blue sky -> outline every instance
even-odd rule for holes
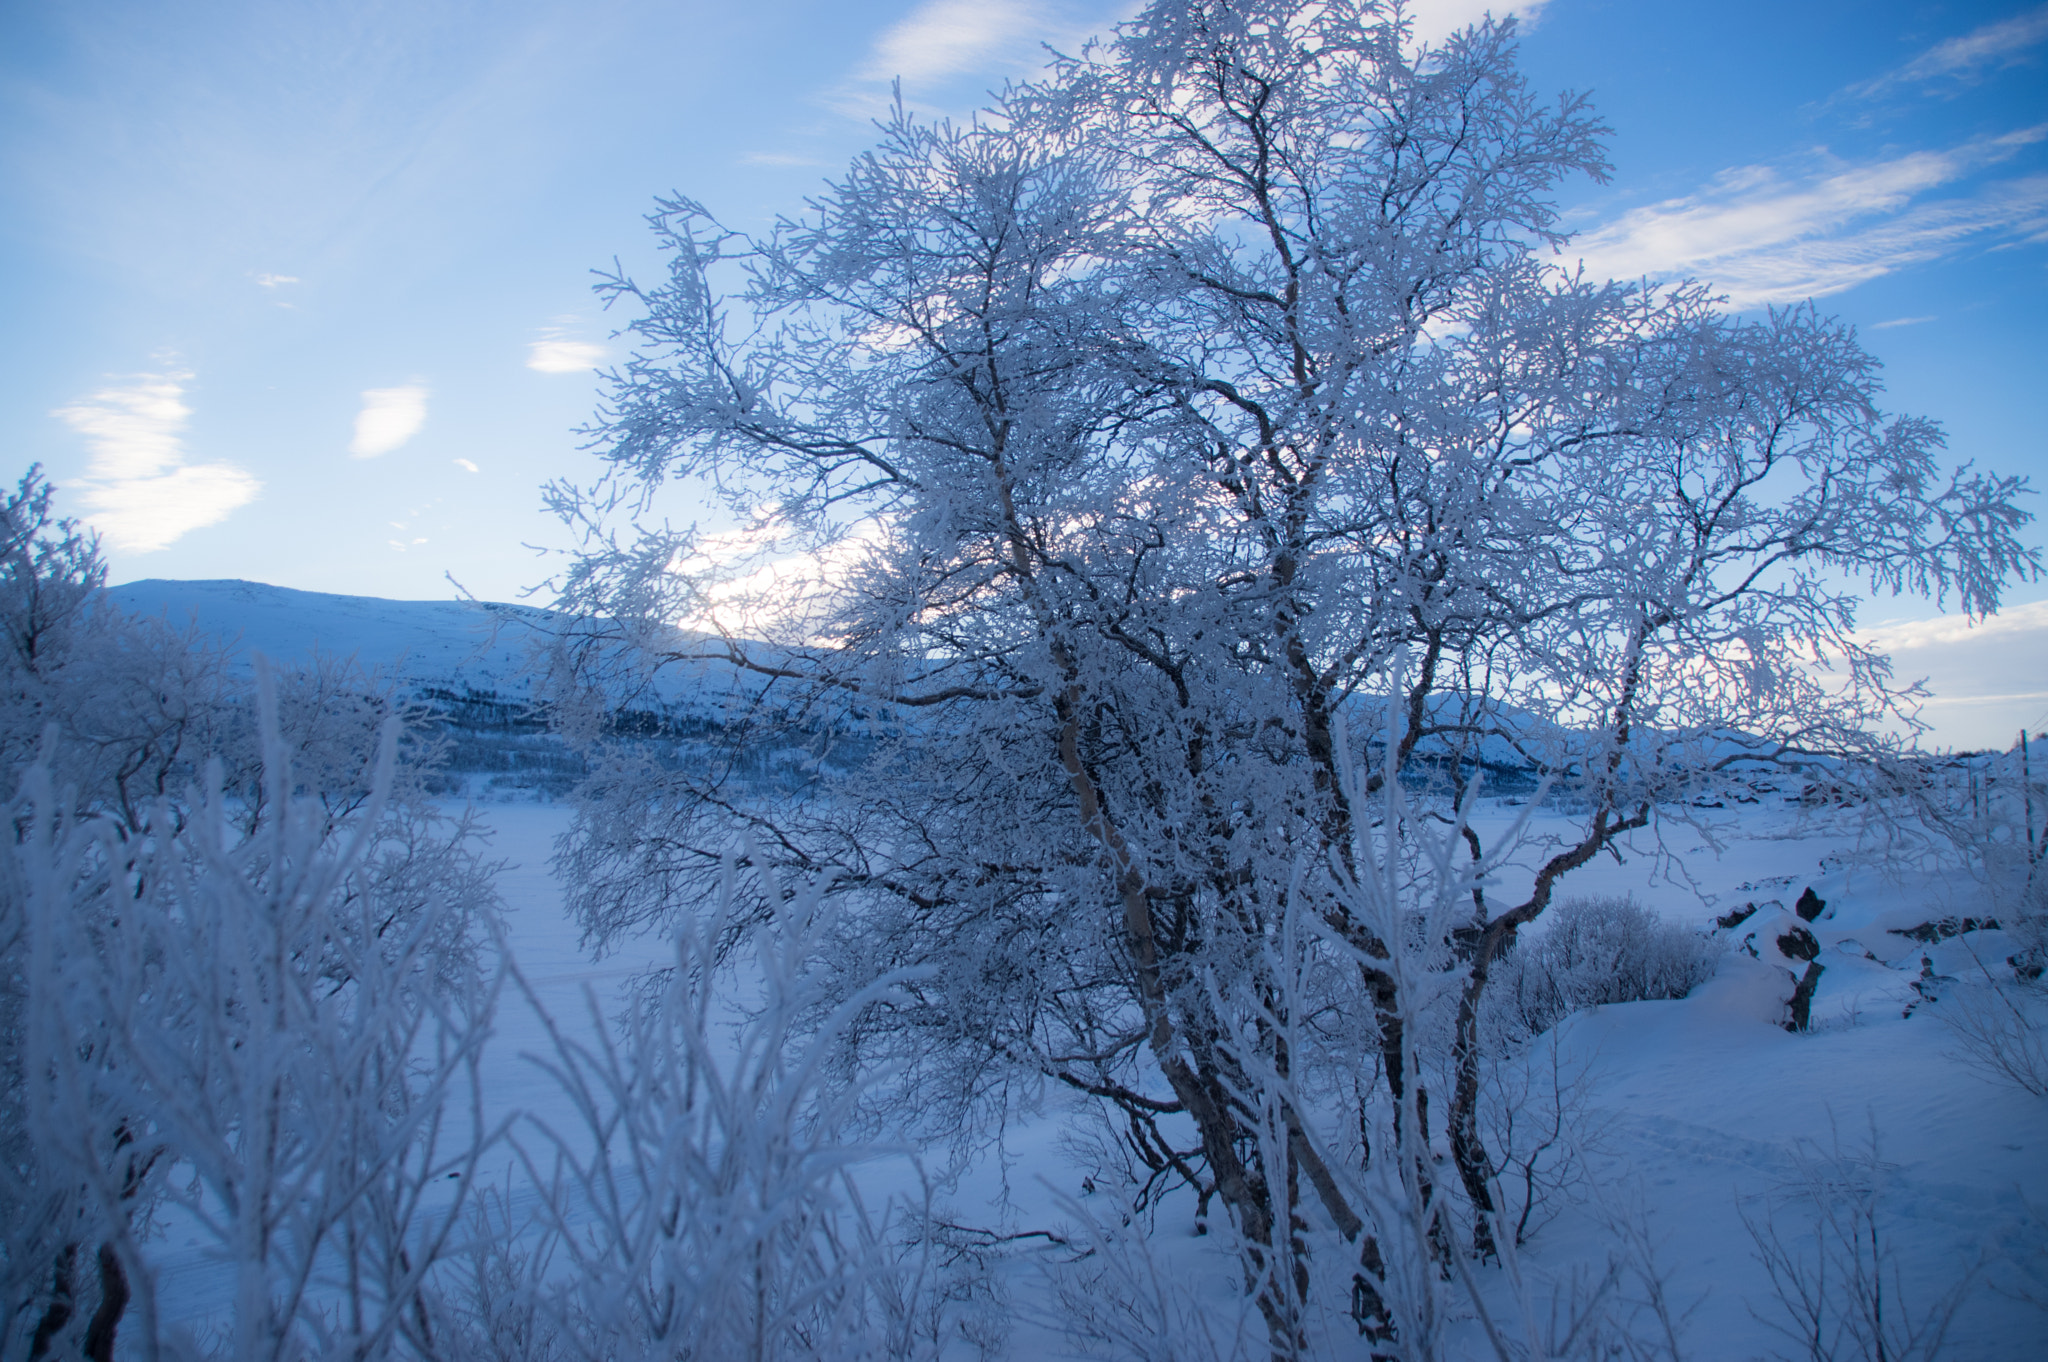
[[[592,267],[655,263],[642,218],[657,193],[683,191],[740,227],[765,226],[862,147],[893,75],[919,108],[961,114],[995,83],[1035,67],[1043,41],[1069,46],[1129,8],[1099,0],[408,1],[200,0],[182,4],[100,2],[0,7],[0,281],[6,296],[0,415],[15,471],[38,459],[105,539],[114,579],[240,577],[317,590],[425,599],[449,594],[445,573],[485,598],[511,598],[547,571],[527,546],[557,539],[537,505],[543,480],[588,473],[575,431],[598,399],[592,366],[623,355],[589,289]],[[1565,192],[1581,255],[1602,272],[1711,278],[1741,307],[1817,297],[1886,362],[1891,405],[1944,421],[1955,456],[2048,482],[2048,4],[1847,0],[1681,5],[1625,0],[1550,0],[1524,6],[1523,67],[1540,88],[1589,90],[1613,127],[1614,182]],[[1875,601],[1868,612],[1908,671],[1935,679],[1937,737],[1970,745],[2048,722],[2048,587],[2026,586],[1991,626],[1969,631],[1915,601]],[[1422,27],[1442,31],[1486,6],[1442,0],[1416,7]]]

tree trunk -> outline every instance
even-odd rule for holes
[[[102,1243],[96,1251],[102,1297],[88,1325],[84,1343],[84,1355],[91,1362],[113,1362],[116,1331],[130,1299],[130,1287],[120,1260],[111,1243]]]
[[[75,1308],[73,1280],[76,1244],[67,1244],[58,1252],[53,1271],[51,1298],[31,1338],[29,1358],[35,1359],[47,1356],[53,1338],[68,1324]]]

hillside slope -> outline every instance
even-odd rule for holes
[[[162,618],[181,626],[189,622],[230,642],[245,661],[258,653],[284,664],[304,661],[316,651],[359,659],[365,666],[388,668],[410,683],[524,694],[521,672],[538,626],[544,626],[549,612],[517,605],[455,601],[403,601],[312,592],[247,581],[146,579],[109,588],[108,597],[128,612]]]

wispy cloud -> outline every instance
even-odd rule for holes
[[[428,389],[419,383],[394,388],[365,390],[362,394],[362,406],[354,422],[354,436],[349,451],[356,458],[372,458],[388,453],[402,446],[418,432],[426,418]]]
[[[1137,15],[1144,0],[926,0],[878,37],[853,73],[852,82],[828,94],[827,101],[842,112],[863,119],[875,117],[886,98],[887,83],[900,77],[913,101],[937,86],[959,77],[978,76],[991,85],[1004,77],[1033,74],[1043,63],[1045,45],[1071,51],[1092,35],[1107,35],[1117,23]],[[1489,14],[1533,20],[1548,0],[1413,0],[1408,9],[1417,41],[1434,43]],[[772,155],[746,157],[753,164],[802,164],[806,162]]]
[[[1425,42],[1438,42],[1456,31],[1477,23],[1489,14],[1498,19],[1514,16],[1525,25],[1535,22],[1548,0],[1420,0],[1408,7],[1414,25],[1415,38]]]
[[[1038,0],[928,0],[878,38],[857,75],[866,80],[886,80],[901,76],[906,82],[930,82],[981,68],[1008,49],[1039,38],[1055,26],[1049,8]]]
[[[105,388],[52,413],[83,436],[92,452],[86,477],[73,485],[86,519],[114,549],[140,553],[164,548],[190,531],[216,523],[255,498],[262,484],[239,467],[226,463],[186,464],[181,436],[191,412],[182,398],[190,373],[172,370],[133,376],[125,382]]]
[[[2048,600],[2010,606],[1977,622],[1956,615],[1881,624],[1867,632],[1868,642],[1893,656],[1897,676],[1903,680],[1926,679],[1932,695],[1922,716],[1935,724],[1931,741],[1960,748],[2005,747],[2019,727],[2038,728],[2048,721],[2048,695],[2040,681],[2048,664]]]
[[[1972,141],[1952,150],[1915,152],[1859,166],[1830,166],[1801,177],[1770,166],[1733,168],[1696,194],[1648,205],[1578,238],[1570,249],[1596,273],[1622,278],[1710,279],[1738,308],[1824,296],[1917,263],[1935,260],[1966,245],[1995,245],[2048,231],[2048,176],[1990,182],[1967,194],[1919,202],[1928,191],[1949,185],[2048,137],[2048,125]]]
[[[604,363],[608,353],[605,347],[599,344],[556,337],[551,337],[530,342],[526,367],[542,373],[586,373]]]
[[[830,163],[815,158],[789,153],[765,152],[746,153],[741,159],[741,164],[782,168],[820,168]]]
[[[1891,319],[1871,324],[1870,330],[1881,330],[1899,328],[1917,325],[1937,320],[1936,315],[1922,315]]]
[[[267,290],[274,290],[281,285],[294,284],[301,282],[298,277],[271,273],[260,273],[255,276],[255,282],[261,287]]]
[[[1924,86],[1934,83],[1966,84],[1981,79],[1989,70],[2022,62],[2032,49],[2048,41],[2048,5],[2042,5],[2010,18],[1978,27],[1968,33],[1937,44],[1905,64],[1870,81],[1850,87],[1846,94],[1867,99],[1909,86]]]
[[[1138,0],[1082,6],[1051,0],[926,0],[877,39],[856,75],[864,81],[886,81],[900,76],[908,83],[926,83],[977,72],[993,72],[1021,63],[1036,66],[1046,42],[1065,47],[1138,12]],[[1535,18],[1548,0],[1419,0],[1408,7],[1419,40],[1436,41],[1491,14],[1503,18],[1513,14],[1527,22]]]
[[[466,458],[457,457],[452,461],[458,466],[468,472],[474,474],[480,472],[479,465]]]
[[[901,77],[907,102],[930,111],[926,101],[952,81],[973,79],[971,96],[978,104],[982,92],[1007,78],[1030,76],[1042,67],[1047,44],[1065,51],[1077,48],[1092,35],[1107,35],[1115,24],[1136,14],[1143,0],[926,0],[880,34],[844,84],[823,93],[824,103],[845,115],[865,120],[881,116],[891,100],[889,83]]]
[[[1942,615],[1928,620],[1881,624],[1867,634],[1871,644],[1891,653],[1937,647],[1943,648],[1997,638],[2048,631],[2048,602],[2037,602],[2006,608],[1983,619],[1973,621],[1964,616]]]

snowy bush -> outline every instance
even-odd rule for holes
[[[233,1326],[238,1353],[350,1331],[371,1353],[388,1344],[424,1269],[416,1197],[441,1140],[442,1087],[460,1077],[484,1024],[477,965],[492,876],[463,819],[446,819],[425,802],[405,713],[388,683],[327,659],[251,681],[200,635],[121,612],[106,599],[97,539],[52,514],[50,487],[33,467],[0,505],[0,758],[15,796],[0,885],[0,1352],[75,1346],[104,1357],[125,1317],[155,1346],[151,1280],[136,1245],[165,1198],[181,1199],[247,1281]],[[353,1320],[332,1315],[333,1293],[312,1279],[342,1260],[359,1279]]]
[[[2048,772],[2035,773],[2029,736],[2023,732],[2014,747],[1973,773],[1960,808],[1953,809],[1944,824],[1972,872],[1981,880],[1997,920],[2021,947],[2007,963],[2019,981],[2039,980],[2048,964]]]
[[[20,765],[41,758],[52,764],[53,789],[76,799],[79,811],[114,816],[134,829],[152,799],[180,795],[192,783],[205,756],[226,753],[233,686],[221,648],[162,622],[126,616],[103,597],[106,568],[95,539],[73,522],[53,518],[51,487],[33,466],[0,504],[0,758],[11,781]],[[59,746],[45,754],[45,740],[54,730]]]
[[[839,1063],[848,1033],[915,973],[884,974],[844,997],[827,996],[836,905],[823,882],[785,888],[767,875],[764,920],[741,922],[738,865],[729,858],[720,897],[678,928],[673,965],[613,1036],[592,996],[593,1040],[578,1040],[550,1018],[551,1054],[541,1057],[564,1099],[555,1119],[530,1116],[514,1143],[538,1206],[530,1223],[512,1222],[508,1201],[489,1203],[474,1230],[474,1262],[463,1300],[467,1344],[478,1356],[601,1360],[657,1358],[892,1359],[926,1356],[923,1259],[914,1242],[922,1201],[890,1197],[871,1210],[853,1173],[882,1152],[850,1138],[857,1104],[883,1074],[845,1071]],[[753,999],[737,1002],[720,941],[738,941]]]
[[[293,775],[291,794],[306,796],[336,822],[367,800],[371,753],[387,720],[401,724],[400,747],[384,803],[425,819],[426,772],[440,763],[444,742],[427,730],[425,710],[401,698],[394,678],[345,659],[322,656],[272,668],[275,733],[261,732],[255,682],[220,641],[191,626],[122,611],[104,593],[106,568],[95,537],[74,522],[53,517],[51,487],[34,466],[0,503],[0,763],[10,774],[32,760],[49,764],[53,791],[73,800],[75,812],[113,817],[132,832],[166,808],[179,819],[209,760],[219,762],[232,816],[245,833],[260,818],[269,795],[270,743],[281,742]]]
[[[1966,1263],[1949,1283],[1906,1276],[1897,1243],[1911,1231],[1887,1204],[1886,1185],[1896,1179],[1896,1169],[1881,1159],[1874,1129],[1866,1143],[1845,1151],[1838,1136],[1830,1151],[1805,1142],[1794,1151],[1795,1177],[1769,1203],[1742,1210],[1742,1219],[1769,1280],[1777,1308],[1751,1311],[1792,1345],[1791,1352],[1774,1354],[1785,1362],[1937,1362],[1964,1301],[1975,1287],[1982,1263]]]
[[[1927,822],[1946,839],[1968,878],[1979,887],[1985,911],[1927,925],[1934,940],[1981,927],[2001,929],[2013,949],[1978,959],[1932,1013],[1952,1033],[1958,1059],[1994,1081],[2009,1082],[2036,1096],[2048,1094],[2048,920],[2048,776],[2035,771],[2030,737],[2024,731],[2008,752],[1943,764],[1926,773],[1922,790]]]
[[[1926,924],[1941,936],[1953,935],[1971,920],[1993,919],[2021,948],[2007,960],[1986,963],[2010,966],[2010,975],[2024,980],[2039,979],[2048,963],[2048,771],[2036,769],[2032,751],[2041,735],[2022,734],[2006,752],[1973,754],[1920,764],[1911,770],[1919,815],[1947,854],[1939,858],[1977,889],[1980,906],[1959,908],[1951,921]]]
[[[1630,897],[1567,899],[1549,914],[1543,931],[1515,944],[1494,965],[1487,996],[1490,1022],[1498,1039],[1508,1042],[1541,1034],[1573,1011],[1610,1003],[1682,998],[1713,973],[1720,950],[1709,936],[1666,922]]]
[[[1967,1066],[1996,1082],[2008,1082],[2037,1097],[2048,1096],[2048,991],[2036,984],[1995,981],[1964,981],[1945,992],[1933,1014],[1953,1035],[1957,1057]]]
[[[9,1197],[63,1209],[31,1237],[9,1220],[8,1270],[52,1279],[1,1325],[13,1344],[83,1346],[87,1356],[106,1356],[125,1314],[148,1354],[168,1343],[158,1323],[154,1269],[140,1246],[153,1220],[172,1207],[213,1250],[233,1285],[232,1304],[214,1339],[185,1339],[185,1351],[240,1359],[434,1352],[428,1282],[456,1227],[486,1134],[480,1127],[477,1063],[496,993],[467,948],[495,908],[473,857],[386,816],[400,734],[387,722],[355,815],[345,821],[295,788],[272,685],[260,689],[266,809],[245,831],[243,803],[223,790],[219,763],[177,816],[159,799],[135,836],[113,817],[77,815],[40,763],[25,773],[5,904],[26,944],[15,1071],[31,1157]],[[97,1257],[97,1287],[80,1280],[85,1255]]]

